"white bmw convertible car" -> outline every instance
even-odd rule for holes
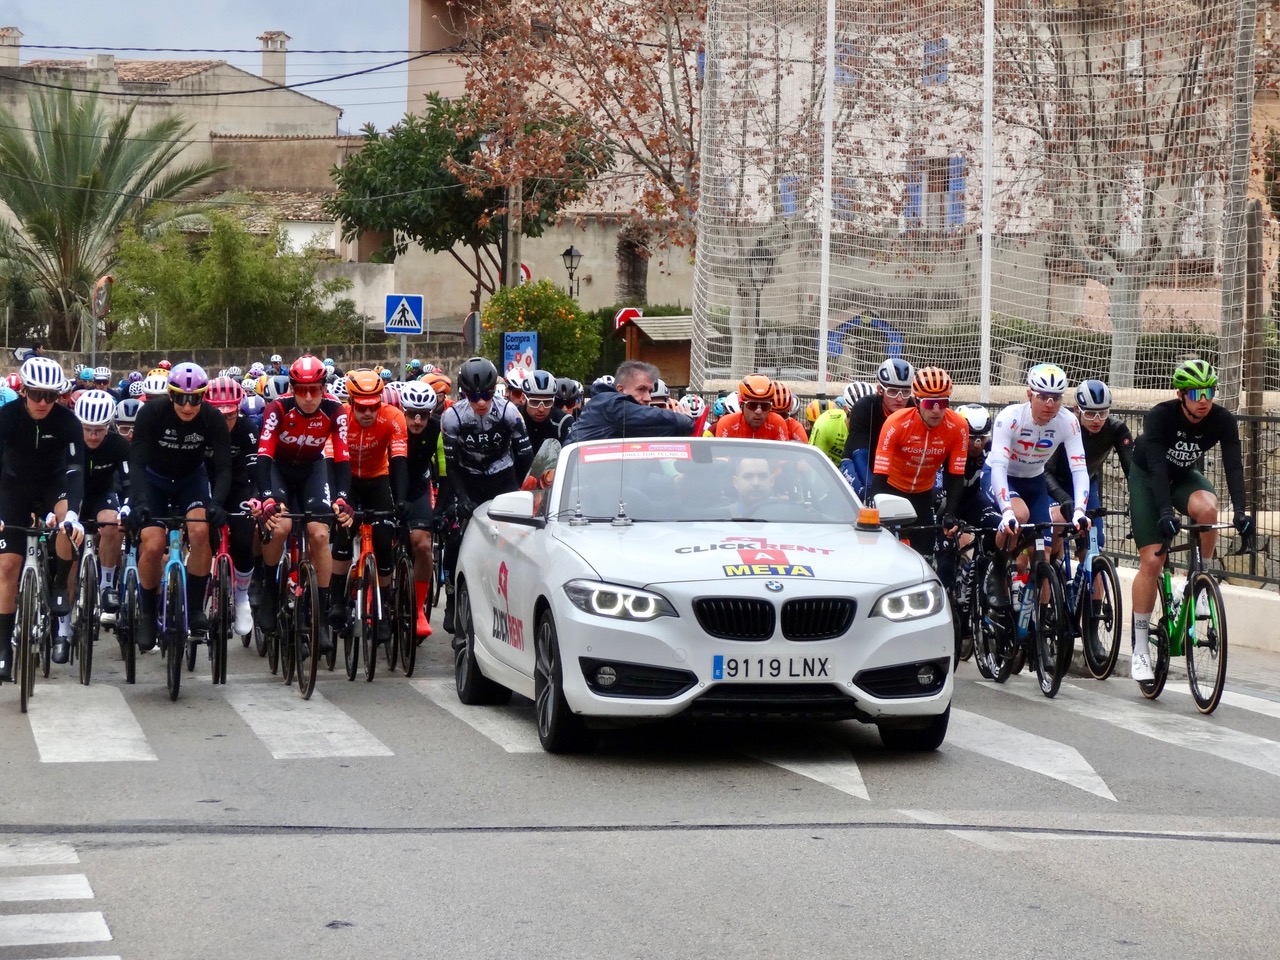
[[[912,507],[902,498],[880,497],[881,515],[864,509],[827,457],[804,444],[703,438],[575,443],[559,451],[552,470],[536,463],[526,490],[501,495],[477,509],[464,535],[455,583],[455,673],[458,696],[466,704],[504,703],[512,691],[535,700],[540,742],[553,753],[586,748],[592,724],[647,720],[678,715],[858,719],[875,725],[890,748],[934,750],[946,736],[952,693],[953,626],[945,593],[931,567],[879,523],[913,518]]]

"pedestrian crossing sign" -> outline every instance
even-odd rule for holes
[[[384,330],[387,334],[421,335],[423,331],[423,295],[389,294],[386,299]]]

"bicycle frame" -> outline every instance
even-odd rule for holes
[[[162,584],[167,582],[171,570],[176,566],[178,570],[181,593],[182,616],[181,631],[184,636],[188,636],[188,602],[185,569],[181,554],[182,542],[182,532],[180,524],[168,529],[168,557],[164,565],[161,580]],[[168,608],[167,591],[164,591],[161,602],[161,619],[160,628],[162,633],[176,626],[170,619],[171,613]]]

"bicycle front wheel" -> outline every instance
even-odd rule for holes
[[[1080,622],[1085,661],[1091,677],[1104,681],[1112,674],[1119,657],[1123,627],[1123,603],[1117,571],[1111,559],[1103,554],[1093,559],[1092,578],[1093,589],[1082,587]]]
[[[121,597],[121,605],[117,616],[116,631],[125,668],[126,683],[133,685],[136,681],[136,667],[137,649],[135,630],[140,614],[139,609],[139,585],[136,573],[131,570],[126,574],[124,590]]]
[[[287,685],[293,683],[296,650],[293,635],[293,626],[297,613],[297,600],[295,592],[295,579],[287,554],[277,568],[278,609],[276,629],[276,641],[280,669],[283,681]]]
[[[184,656],[189,640],[184,634],[183,625],[186,619],[184,606],[185,594],[183,580],[184,575],[179,569],[171,568],[165,582],[164,632],[166,675],[166,682],[170,700],[175,702],[179,697]]]
[[[73,630],[79,669],[79,680],[84,685],[89,685],[91,681],[94,646],[98,630],[98,582],[96,561],[90,556],[86,562],[81,563],[79,591],[79,608],[77,620]]]
[[[321,610],[314,569],[309,562],[302,562],[297,569],[298,596],[293,618],[294,641],[293,645],[297,670],[299,692],[304,700],[309,700],[314,689],[320,657],[318,642]]]
[[[357,619],[360,631],[361,645],[361,655],[364,661],[366,682],[371,682],[375,677],[378,657],[377,640],[377,629],[380,617],[385,612],[380,609],[379,588],[375,564],[372,557],[367,557],[361,569]]]
[[[14,673],[20,689],[20,711],[27,714],[30,699],[34,691],[36,649],[33,645],[33,639],[38,627],[38,583],[34,571],[24,572],[21,583],[19,613],[17,621],[18,643]]]
[[[1224,604],[1219,585],[1213,576],[1200,571],[1193,578],[1185,646],[1190,689],[1198,709],[1202,714],[1211,714],[1219,705],[1225,686],[1228,647]]]
[[[398,642],[403,675],[411,678],[416,664],[417,634],[416,629],[417,619],[415,587],[412,558],[402,553],[397,562],[392,581],[394,642]]]
[[[213,684],[226,684],[226,679],[229,641],[233,627],[232,570],[230,557],[223,556],[218,559],[215,569],[216,576],[212,584],[212,602],[214,616],[210,617],[211,631],[211,668]]]
[[[1036,591],[1032,595],[1036,600],[1033,628],[1036,647],[1036,671],[1041,691],[1047,697],[1055,697],[1071,661],[1073,644],[1066,612],[1065,596],[1060,571],[1051,563],[1042,559],[1035,564],[1032,578],[1026,589]]]

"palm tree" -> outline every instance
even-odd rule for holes
[[[134,105],[111,117],[95,95],[77,96],[66,90],[33,93],[29,99],[30,123],[21,123],[0,107],[0,202],[9,210],[13,223],[0,223],[0,272],[22,279],[47,319],[50,345],[56,349],[73,349],[81,318],[88,317],[93,282],[113,267],[120,227],[129,218],[154,224],[180,214],[170,202],[226,167],[211,161],[174,165],[192,128],[176,113],[139,130],[131,130]]]

